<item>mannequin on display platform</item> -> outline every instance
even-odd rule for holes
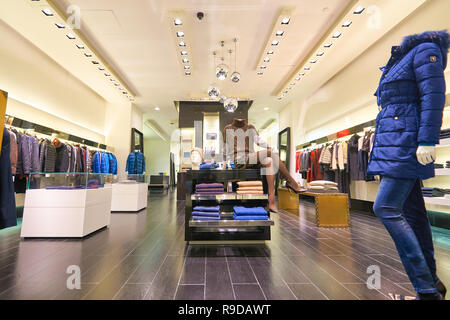
[[[300,186],[290,174],[284,163],[280,159],[276,151],[271,148],[258,134],[254,126],[248,123],[246,119],[242,119],[234,118],[232,123],[228,125],[223,129],[224,151],[224,155],[226,155],[226,160],[232,160],[238,169],[262,168],[262,173],[266,179],[268,186],[269,208],[272,212],[276,212],[275,193],[274,186],[276,174],[279,172],[287,181],[287,186],[296,193],[300,192]],[[253,149],[255,144],[266,149],[257,152]]]
[[[404,267],[417,293],[417,298],[423,300],[440,300],[445,297],[446,289],[437,276],[432,236],[421,188],[421,181],[434,177],[435,145],[439,143],[439,138],[445,102],[445,84],[444,71],[446,67],[450,38],[446,31],[431,31],[406,37],[400,46],[392,47],[391,57],[387,65],[381,68],[383,72],[376,94],[380,112],[377,117],[373,149],[370,156],[367,175],[381,175],[381,182],[374,206],[374,211],[383,223],[393,239]]]

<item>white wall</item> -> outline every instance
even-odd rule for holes
[[[135,128],[141,132],[143,132],[143,113],[141,109],[135,105],[133,103],[131,110],[131,127],[134,128]]]
[[[391,47],[398,44],[404,36],[429,30],[450,29],[450,19],[448,19],[448,11],[442,9],[448,7],[448,0],[433,0],[426,3],[400,23],[373,45],[359,56],[343,70],[323,85],[305,100],[292,102],[281,111],[279,116],[280,130],[290,125],[292,132],[292,147],[295,151],[295,146],[342,130],[376,118],[378,111],[376,100],[373,94],[377,87],[381,73],[379,67],[385,65],[390,56]],[[357,182],[351,185],[352,197],[363,200],[374,201],[377,190],[378,183]],[[450,79],[448,70],[445,78]],[[292,173],[296,168],[291,168]]]
[[[19,116],[25,120],[33,121],[39,119],[41,125],[58,128],[63,131],[104,143],[104,133],[106,105],[105,101],[93,91],[75,78],[13,29],[0,20],[0,88],[8,92],[10,100],[7,109],[7,114]],[[57,119],[63,119],[58,126]],[[23,106],[28,103],[29,109]],[[68,129],[75,130],[72,133]],[[67,129],[63,129],[67,125]]]
[[[157,175],[161,172],[170,174],[170,141],[165,141],[161,139],[144,139],[144,151],[146,162],[147,174]]]

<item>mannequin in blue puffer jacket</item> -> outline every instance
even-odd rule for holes
[[[369,161],[367,175],[378,175],[382,177],[374,207],[374,211],[384,224],[394,241],[405,269],[420,299],[441,299],[446,290],[436,274],[436,266],[431,231],[422,193],[420,180],[434,177],[434,145],[438,143],[445,102],[445,85],[444,70],[447,64],[447,55],[449,47],[449,34],[445,31],[429,31],[421,34],[406,37],[400,46],[392,47],[392,55],[387,65],[381,68],[383,72],[376,94],[379,107],[373,149]]]

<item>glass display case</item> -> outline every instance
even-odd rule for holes
[[[95,189],[106,187],[110,187],[115,178],[112,174],[82,173],[31,173],[29,176],[27,189],[36,189],[59,190]]]

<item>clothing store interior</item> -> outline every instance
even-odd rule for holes
[[[446,286],[450,286],[450,92],[446,85],[450,72],[447,62],[450,39],[450,1],[446,0],[226,0],[2,0],[0,14],[0,112],[4,118],[0,140],[0,300],[446,300]]]

